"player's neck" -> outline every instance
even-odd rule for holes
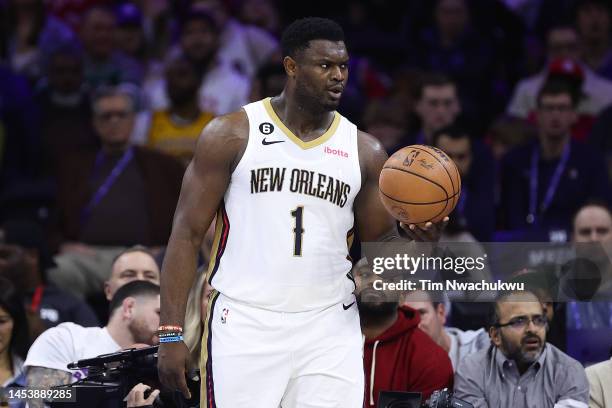
[[[120,311],[116,310],[114,315],[112,315],[106,327],[112,339],[123,349],[129,348],[131,346],[136,343],[128,327],[124,327],[121,323]]]
[[[451,345],[451,341],[450,337],[444,328],[442,328],[441,336],[439,345],[448,353],[450,350]]]
[[[9,347],[5,347],[7,348],[0,354],[0,384],[4,383],[7,380],[13,376],[13,369],[11,357],[9,351]]]
[[[294,97],[288,97],[284,90],[280,97],[272,98],[271,103],[274,110],[283,123],[300,139],[312,139],[311,135],[314,133],[319,136],[327,130],[333,120],[334,116],[333,112],[325,111],[321,109],[316,110],[300,102]]]
[[[12,371],[12,363],[9,351],[9,347],[5,347],[7,348],[1,353],[0,354],[0,370],[5,369],[9,369],[7,370]]]
[[[392,326],[396,321],[398,316],[396,311],[384,317],[378,316],[370,316],[366,314],[361,314],[360,316],[362,333],[366,338],[366,340],[370,340],[376,338],[382,334]]]
[[[423,139],[425,144],[430,145],[432,144],[432,140],[434,131],[435,130],[427,127],[428,126],[423,126],[421,130],[422,136],[423,134]]]
[[[123,153],[129,147],[129,143],[114,144],[110,144],[106,143],[102,145],[102,150],[105,154],[113,156],[116,155]]]
[[[188,121],[192,121],[197,119],[200,114],[200,111],[196,100],[185,102],[184,104],[172,105],[169,109],[170,114],[175,116],[182,120]]]
[[[557,139],[553,139],[544,137],[540,138],[540,147],[541,155],[542,159],[547,160],[552,160],[560,158],[567,143],[570,143],[570,136],[566,135],[565,137]]]

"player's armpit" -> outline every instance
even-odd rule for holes
[[[33,387],[47,389],[53,386],[70,384],[71,374],[65,371],[37,366],[32,366],[27,368],[26,377],[26,387]],[[28,400],[28,406],[31,408],[43,408],[45,403],[40,399],[35,400]]]
[[[372,136],[359,130],[358,135],[358,144],[362,181],[361,189],[356,198],[354,210],[360,237],[362,241],[371,241],[388,240],[397,234],[397,228],[393,219],[384,207],[380,199],[378,183],[382,168],[388,157],[381,143]]]

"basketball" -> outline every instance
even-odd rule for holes
[[[455,207],[459,199],[461,188],[461,179],[457,168],[453,161],[442,151],[434,147],[423,145],[412,145],[403,148],[394,153],[385,163],[379,178],[379,190],[381,199],[388,212],[396,219],[406,224],[416,224],[423,225],[428,222],[438,222],[448,215]]]

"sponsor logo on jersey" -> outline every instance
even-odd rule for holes
[[[264,122],[259,125],[259,129],[262,134],[267,135],[273,133],[274,129],[274,127],[272,123],[266,122]]]
[[[349,157],[348,153],[342,150],[338,149],[334,149],[327,146],[326,146],[324,150],[324,153],[333,155],[345,158],[347,158]]]

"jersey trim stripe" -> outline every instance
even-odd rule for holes
[[[271,98],[267,98],[263,100],[263,104],[268,114],[272,120],[286,135],[290,140],[303,149],[309,149],[321,145],[331,138],[335,133],[340,123],[341,116],[338,112],[334,112],[334,118],[330,126],[325,133],[313,140],[305,142],[298,138],[281,120],[274,110],[271,104]]]
[[[212,323],[214,307],[220,293],[213,289],[212,294],[211,292],[204,328],[204,333],[202,339],[201,368],[202,375],[201,375],[200,406],[207,408],[216,408],[216,405],[214,395],[214,384],[212,366]]]
[[[224,202],[222,201],[218,210],[215,228],[215,235],[211,252],[215,256],[211,256],[206,280],[210,285],[219,267],[221,259],[227,243],[227,239],[229,235],[230,225]]]

